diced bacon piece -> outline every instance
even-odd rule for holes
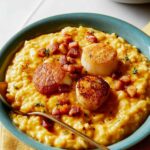
[[[72,64],[76,62],[75,58],[67,57],[65,55],[61,55],[63,56],[60,56],[59,62],[60,60],[61,65],[70,64]]]
[[[116,82],[114,86],[114,89],[117,90],[122,90],[124,85],[125,84],[121,81],[120,80],[116,81]]]
[[[56,107],[54,107],[52,111],[52,115],[61,115],[60,109]]]
[[[72,73],[81,73],[83,67],[79,65],[64,65],[63,68],[64,70]]]
[[[87,35],[86,38],[89,42],[96,43],[98,42],[97,38],[93,35]]]
[[[59,44],[57,43],[52,43],[49,47],[51,55],[52,54],[58,54],[60,52],[59,49]]]
[[[71,57],[67,57],[67,59],[68,63],[72,64],[76,63],[76,59]]]
[[[61,115],[66,114],[68,114],[70,110],[70,106],[66,104],[64,105],[61,107],[60,106],[60,111]]]
[[[67,57],[64,55],[62,55],[59,60],[62,66],[63,65],[64,65],[68,63],[67,61]]]
[[[78,43],[76,41],[69,43],[68,48],[68,49],[72,49],[73,48],[78,49],[79,47]]]
[[[73,57],[74,58],[79,57],[80,54],[78,49],[74,48],[73,48],[69,49],[69,50],[67,54],[67,56]]]
[[[58,103],[61,105],[68,104],[70,104],[70,101],[67,99],[60,99]]]
[[[115,72],[110,76],[114,79],[118,79],[121,75],[122,73],[119,71],[117,71]]]
[[[89,35],[93,35],[94,33],[94,31],[87,31],[87,33],[85,34]]]
[[[128,87],[127,88],[127,92],[129,96],[133,98],[136,94],[137,92],[136,88],[134,86],[130,86]]]
[[[46,55],[45,51],[47,50],[44,48],[40,48],[38,51],[38,56],[41,57],[45,57]]]
[[[79,56],[79,47],[78,43],[74,41],[74,42],[69,43],[68,47],[69,51],[68,50],[67,56],[69,56],[75,58]]]
[[[72,73],[71,75],[70,73],[70,77],[75,80],[80,78],[82,76],[79,74]]]
[[[80,107],[78,106],[72,106],[69,112],[69,115],[72,116],[79,115],[81,111]]]
[[[131,82],[131,78],[130,75],[125,75],[121,77],[120,80],[126,84],[130,83]]]
[[[65,33],[64,37],[64,41],[63,39],[64,43],[68,43],[67,44],[73,41],[72,37],[70,35],[66,35]]]
[[[70,110],[70,106],[71,105],[65,104],[59,107],[55,107],[52,111],[52,115],[56,116],[60,116],[66,114],[68,114]]]
[[[66,71],[71,72],[73,71],[73,69],[72,65],[64,64],[66,65],[63,65],[62,69]]]
[[[45,119],[43,120],[42,121],[42,126],[48,130],[51,131],[53,128],[54,123],[50,120],[46,119]]]
[[[79,65],[74,65],[72,71],[72,73],[76,73],[79,74],[83,71],[82,70],[83,67]]]
[[[68,44],[63,42],[63,44],[62,42],[59,46],[59,49],[62,54],[67,54],[68,48]]]
[[[62,85],[58,87],[58,92],[62,93],[65,92],[69,92],[71,88],[69,85],[64,85],[66,84]]]

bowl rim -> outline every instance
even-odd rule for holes
[[[42,24],[45,24],[46,22],[54,19],[59,20],[60,18],[72,16],[77,17],[81,16],[83,17],[86,15],[92,16],[103,17],[111,20],[117,22],[121,23],[125,26],[129,28],[130,30],[134,30],[134,32],[138,32],[145,40],[146,41],[150,43],[150,37],[136,27],[120,19],[118,19],[114,17],[109,16],[95,13],[68,13],[66,14],[62,14],[49,17],[42,19],[31,24],[25,27],[14,35],[10,40],[6,42],[6,43],[2,48],[0,52],[0,58],[2,57],[5,51],[6,50],[10,47],[8,46],[11,45],[13,41],[24,33],[33,28]],[[146,136],[150,135],[150,129],[149,131],[150,125],[150,115],[149,115],[145,122],[134,132],[129,136],[122,140],[116,143],[109,146],[107,147],[111,149],[111,150],[115,150],[126,149],[136,144],[140,141],[144,139]],[[50,149],[51,150],[62,150],[62,149],[54,147],[48,146],[37,141],[33,139],[32,139],[22,132],[17,129],[16,127],[11,127],[7,119],[0,113],[0,120],[3,125],[14,135],[19,139],[32,147],[42,150]],[[4,107],[2,103],[0,101],[0,107]],[[0,110],[1,112],[1,108]],[[15,131],[14,129],[15,128]]]

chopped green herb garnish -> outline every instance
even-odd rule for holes
[[[124,61],[129,61],[130,60],[127,54],[124,59],[126,60]]]
[[[86,117],[88,117],[90,116],[86,113],[84,113],[85,118]]]
[[[15,84],[14,87],[17,91],[19,88],[19,86],[18,88]]]
[[[56,103],[56,107],[57,107],[61,104],[58,103],[60,102]]]
[[[89,73],[85,70],[83,70],[83,74],[87,74]]]
[[[92,58],[92,55],[90,53],[89,57]]]
[[[84,128],[83,126],[83,130],[86,130],[85,126]]]
[[[44,104],[40,103],[36,103],[35,106],[38,107],[44,107]]]
[[[93,30],[89,30],[88,32],[87,30],[87,34],[94,34],[94,31]]]
[[[49,49],[46,49],[45,52],[45,54],[48,58],[49,56]]]
[[[63,134],[66,135],[69,133],[66,129],[64,132],[63,130]]]
[[[133,74],[137,74],[138,71],[135,67],[132,72]]]

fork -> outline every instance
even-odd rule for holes
[[[91,144],[100,150],[109,150],[106,146],[102,145],[101,145],[90,138],[84,134],[75,129],[69,125],[57,119],[53,116],[52,115],[41,112],[36,112],[24,113],[18,110],[16,110],[6,101],[4,93],[5,93],[4,90],[6,88],[2,88],[4,83],[5,82],[0,82],[0,99],[12,112],[23,115],[36,115],[44,117],[51,120],[56,123],[62,126],[66,129],[70,131],[76,135],[82,137],[83,139]]]

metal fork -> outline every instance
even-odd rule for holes
[[[25,115],[37,115],[42,116],[49,119],[62,126],[66,129],[70,131],[76,135],[82,137],[83,139],[91,144],[100,150],[109,150],[106,146],[102,145],[101,145],[90,138],[84,134],[75,129],[69,125],[57,119],[53,116],[42,112],[36,112],[24,113],[20,111],[16,110],[13,108],[12,107],[5,99],[4,97],[6,96],[2,93],[5,93],[1,90],[3,90],[1,87],[1,86],[0,87],[0,99],[10,110],[18,114]],[[0,86],[2,83],[3,85],[3,82],[1,82],[0,81]]]

